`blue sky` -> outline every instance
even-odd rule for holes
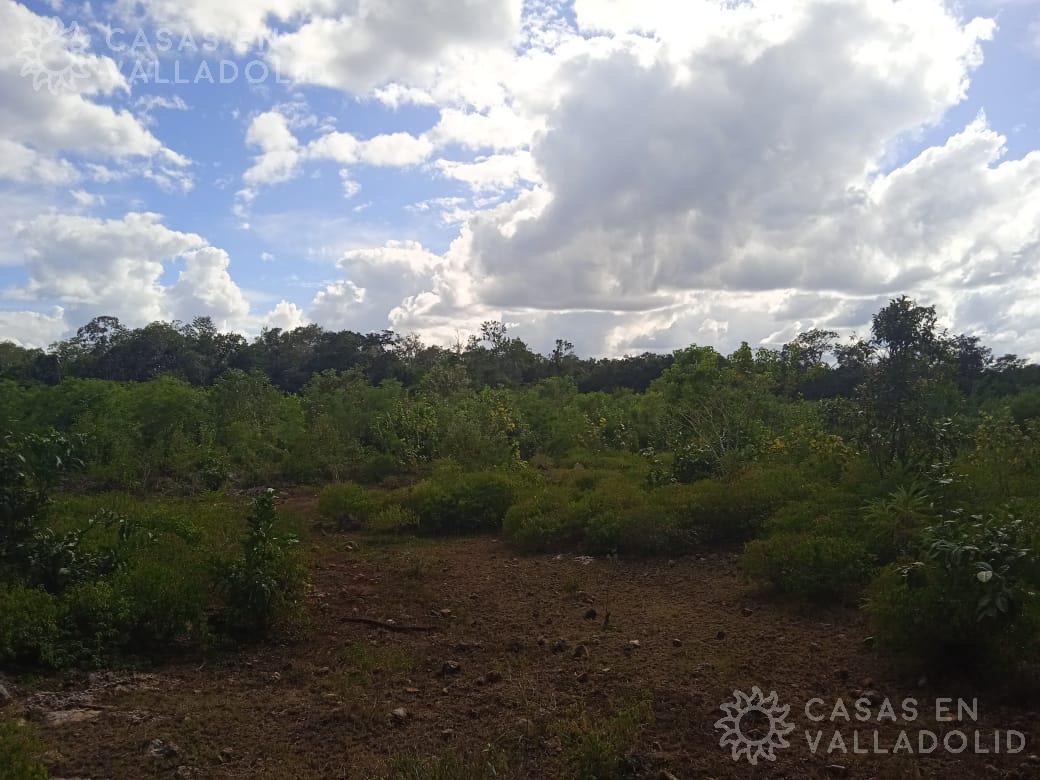
[[[130,324],[205,314],[241,333],[317,322],[327,327],[414,332],[439,343],[465,337],[487,319],[500,319],[539,349],[564,336],[592,355],[671,349],[693,342],[776,344],[811,326],[861,332],[885,297],[905,291],[938,306],[948,326],[979,333],[998,350],[1040,354],[1040,235],[1040,3],[1010,0],[802,0],[740,3],[603,0],[284,0],[53,2],[0,1],[0,102],[0,218],[12,227],[0,237],[0,338],[43,347],[98,314],[116,314]],[[234,63],[239,76],[216,84],[197,78],[200,66],[217,75],[221,62]]]

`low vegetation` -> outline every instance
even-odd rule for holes
[[[321,485],[317,508],[326,534],[364,529],[383,536],[499,533],[518,551],[669,557],[716,548],[741,551],[746,578],[756,588],[806,605],[863,604],[874,622],[877,645],[912,666],[958,664],[1020,679],[1035,677],[1040,577],[1040,369],[1010,356],[995,359],[975,338],[942,333],[933,310],[900,297],[874,316],[871,338],[841,343],[832,332],[810,331],[778,350],[745,346],[728,355],[696,345],[670,355],[583,362],[561,340],[551,356],[538,356],[494,322],[465,346],[446,351],[406,339],[303,329],[267,332],[252,344],[217,333],[205,321],[132,330],[100,318],[48,352],[0,349],[0,417],[6,424],[0,451],[0,663],[32,666],[99,665],[127,656],[256,640],[296,620],[306,574],[295,530],[279,514],[269,486]],[[600,743],[575,743],[576,754],[614,758]],[[453,757],[435,770],[451,777]],[[233,496],[255,490],[251,505]]]

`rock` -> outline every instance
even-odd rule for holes
[[[441,735],[442,739],[448,740],[453,738],[455,734],[454,730],[450,728],[446,728],[441,731]]]
[[[446,619],[451,617],[453,613],[451,609],[447,608],[443,608],[439,610],[439,616]]]
[[[398,723],[402,723],[406,721],[408,717],[408,714],[405,708],[400,707],[392,710],[390,714],[393,720]]]
[[[682,647],[683,643],[681,639],[677,638],[673,638],[671,641],[673,647],[678,648]]]
[[[598,616],[598,611],[594,608],[589,608],[584,614],[584,620],[595,620]]]
[[[162,760],[179,757],[181,751],[177,745],[171,742],[167,742],[161,739],[154,739],[149,744],[146,750],[146,755],[153,759]]]
[[[575,675],[575,680],[580,683],[584,683],[588,681],[588,673],[585,671],[581,671]]]
[[[555,653],[560,653],[566,651],[570,645],[566,639],[560,638],[553,645],[551,650]]]
[[[742,612],[743,616],[748,617],[754,614],[754,611],[750,608],[745,606],[744,608],[743,606]]]
[[[69,710],[48,712],[44,714],[43,721],[47,726],[56,727],[91,721],[97,719],[101,714],[100,710],[84,709],[71,709]]]
[[[667,770],[661,770],[659,776],[660,780],[678,780],[677,776]]]
[[[832,776],[841,777],[847,776],[848,770],[846,766],[835,764],[829,765],[825,768],[828,774]]]
[[[641,647],[641,642],[637,639],[633,639],[628,642],[628,646],[633,649]]]
[[[589,651],[587,647],[583,644],[578,644],[575,648],[572,655],[576,659],[581,659],[589,657]]]
[[[543,636],[541,636],[537,639],[537,643],[540,647],[544,647],[547,643],[548,641],[547,637]]]
[[[441,675],[444,676],[456,675],[461,671],[461,667],[459,663],[453,660],[450,660],[443,663],[441,670]]]
[[[234,752],[232,748],[228,747],[224,747],[219,751],[218,757],[221,763],[225,763],[230,760],[233,756]]]
[[[11,702],[14,698],[13,694],[3,678],[0,678],[0,706]]]
[[[722,641],[726,639],[726,632],[721,630],[719,631],[718,631],[715,637],[717,641]]]

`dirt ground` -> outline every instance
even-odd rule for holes
[[[664,778],[951,777],[1040,777],[1040,717],[1035,710],[956,683],[903,679],[870,649],[867,626],[855,609],[808,614],[757,595],[741,578],[733,552],[658,561],[623,561],[556,556],[518,557],[495,538],[394,541],[315,533],[311,541],[314,563],[309,626],[297,640],[215,657],[180,659],[147,669],[47,679],[24,685],[8,711],[22,710],[45,740],[55,777],[152,778],[582,777],[603,758],[624,776]],[[789,746],[753,766],[720,746],[720,704],[755,686],[789,706]],[[936,699],[977,698],[977,723],[968,712],[962,722],[936,722]],[[928,755],[891,752],[903,730],[917,752],[921,730],[937,732],[939,746]],[[1024,733],[1026,746],[1015,754],[993,752],[993,730]],[[768,736],[767,719],[751,714],[741,720],[741,732],[757,740]],[[947,752],[941,740],[952,731],[966,732],[970,743],[962,753]],[[859,721],[853,702],[862,695],[871,701],[869,721]],[[916,721],[900,717],[907,696],[919,703]],[[849,710],[849,719],[830,720],[839,698]],[[355,620],[394,621],[396,631]],[[975,731],[991,753],[975,754]],[[890,700],[898,720],[885,716],[884,700]],[[296,499],[292,509],[308,512],[307,499]]]

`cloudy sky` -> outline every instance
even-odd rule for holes
[[[730,349],[742,341],[775,345],[812,326],[862,332],[884,300],[903,291],[939,308],[946,326],[981,335],[996,350],[1040,357],[1040,2],[1036,0],[194,0],[28,1],[0,0],[0,338],[42,347],[101,313],[131,324],[209,314],[221,327],[247,333],[313,322],[332,328],[415,332],[442,344],[467,335],[486,319],[501,319],[538,349],[566,336],[586,355],[670,350],[694,342]]]

